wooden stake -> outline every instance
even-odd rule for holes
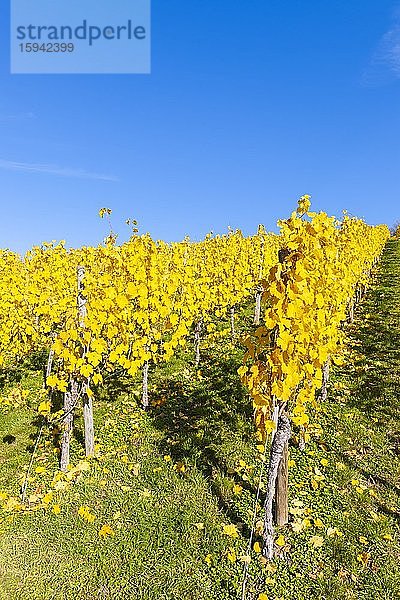
[[[54,345],[55,334],[53,333],[50,338],[51,343],[51,347],[49,351],[47,363],[44,375],[44,379],[43,388],[46,388],[47,384],[47,379],[51,374],[53,361],[54,359],[54,350],[52,349],[53,343]]]
[[[202,319],[201,319],[196,324],[194,340],[195,338],[195,365],[198,366],[200,362],[200,345],[201,339],[202,323]]]
[[[85,451],[86,457],[92,457],[94,454],[94,433],[93,410],[93,406],[92,397],[89,397],[85,392],[83,400],[83,409],[85,440]]]
[[[146,361],[143,367],[143,371],[142,392],[142,405],[143,409],[147,410],[149,406],[148,385],[149,362],[150,361]]]
[[[323,374],[321,393],[320,399],[324,402],[327,400],[328,392],[328,388],[330,369],[330,362],[329,357],[325,363],[324,363],[322,372]]]
[[[236,335],[235,326],[235,308],[233,305],[230,309],[230,317],[231,333],[233,339]]]
[[[303,425],[301,425],[300,428],[299,439],[298,446],[300,451],[304,451],[306,446],[305,437],[305,429]]]
[[[253,320],[254,325],[259,325],[260,323],[261,311],[261,302],[263,290],[261,286],[257,289],[255,299],[255,307],[254,322]]]
[[[85,273],[85,269],[82,265],[77,268],[77,274],[78,294],[77,298],[78,314],[79,326],[83,329],[85,325],[85,318],[87,313],[86,304],[87,301],[84,295],[84,284],[83,282]]]
[[[350,301],[349,308],[349,322],[351,325],[354,321],[354,299],[353,297]]]
[[[275,522],[277,526],[285,526],[288,522],[288,443],[286,442],[283,447],[282,456],[279,465],[277,474],[275,494],[275,511],[274,509]]]
[[[84,388],[83,393],[83,407],[84,427],[85,449],[86,458],[94,455],[94,429],[93,406],[93,402],[92,397],[89,397]],[[79,266],[77,270],[78,293],[77,302],[79,327],[83,330],[85,326],[85,318],[87,314],[87,310],[86,306],[87,300],[84,294],[84,283],[85,269],[83,266]]]
[[[78,385],[77,380],[71,379],[69,389],[68,391],[64,393],[64,417],[62,425],[61,453],[60,460],[60,470],[66,472],[69,464],[70,450],[70,443],[73,427],[73,412],[78,399]]]

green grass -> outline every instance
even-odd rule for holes
[[[243,562],[231,562],[226,555],[231,547],[239,557],[246,553],[260,465],[254,445],[251,407],[236,373],[243,351],[224,340],[203,352],[200,374],[194,367],[191,347],[167,365],[157,367],[151,374],[151,398],[162,402],[147,414],[138,409],[139,384],[121,379],[110,380],[96,403],[96,431],[99,453],[89,469],[74,484],[55,493],[54,500],[62,509],[58,516],[50,508],[24,513],[0,513],[0,600],[130,599],[157,600],[234,600],[240,598]],[[400,244],[392,241],[387,246],[374,286],[358,311],[354,325],[348,327],[350,353],[344,366],[334,369],[328,399],[319,418],[323,430],[300,452],[294,437],[290,450],[290,489],[291,523],[281,531],[286,545],[279,550],[274,564],[263,570],[255,552],[251,552],[247,600],[255,600],[265,591],[269,599],[302,600],[308,599],[400,599],[400,528],[400,410],[398,401],[400,364]],[[22,473],[29,462],[37,428],[30,408],[0,414],[0,489],[18,496]],[[46,430],[33,464],[46,466],[45,474],[33,474],[28,494],[42,493],[48,489],[57,463],[54,436]],[[77,417],[71,458],[74,464],[83,458],[81,417]],[[26,369],[21,385],[30,388],[33,405],[35,392],[41,385],[41,373]],[[89,524],[76,513],[81,505],[88,505],[97,518]],[[239,539],[224,536],[222,525],[237,524]],[[97,531],[107,522],[115,532],[115,537],[100,538]],[[300,533],[293,532],[293,521],[310,519]],[[322,536],[322,548],[312,548],[311,536]],[[336,527],[342,535],[329,537],[326,529]],[[244,329],[251,324],[249,314],[241,316]],[[324,479],[313,489],[314,476]],[[181,463],[186,467],[183,473],[173,467]],[[234,485],[241,485],[241,493],[235,493]]]

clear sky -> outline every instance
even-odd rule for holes
[[[228,225],[252,234],[260,223],[273,230],[277,219],[287,216],[301,194],[311,193],[314,207],[339,216],[343,208],[371,223],[391,223],[400,218],[400,5],[387,0],[213,0],[152,0],[152,75],[10,75],[8,0],[1,0],[0,48],[0,246],[22,251],[44,240],[65,239],[69,245],[96,244],[107,234],[106,224],[96,215],[101,207],[112,207],[114,228],[124,236],[128,231],[123,221],[129,217],[138,219],[141,232],[149,231],[156,239],[179,240],[186,234],[197,240],[209,231],[224,232]]]

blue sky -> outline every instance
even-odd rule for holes
[[[263,222],[269,230],[292,210],[300,194],[311,193],[314,207],[339,216],[343,208],[373,223],[391,223],[400,218],[400,5],[386,0],[323,1],[319,0],[228,0],[213,1],[152,0],[152,75],[11,75],[9,63],[9,16],[2,3],[0,34],[0,246],[22,251],[44,240],[65,239],[69,245],[96,244],[107,234],[106,223],[97,218],[98,209],[105,206],[113,208],[113,225],[122,238],[129,232],[123,221],[129,217],[138,219],[141,232],[149,231],[156,239],[179,240],[186,234],[197,240],[209,231],[222,232],[229,226],[251,233]]]

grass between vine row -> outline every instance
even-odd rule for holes
[[[108,381],[95,406],[98,455],[74,484],[59,483],[48,508],[26,513],[0,512],[0,600],[126,600],[232,600],[240,598],[244,563],[251,556],[246,600],[257,600],[262,593],[270,600],[339,599],[400,599],[400,460],[400,414],[399,401],[400,347],[400,243],[389,241],[375,281],[352,326],[348,326],[349,350],[345,365],[333,370],[327,403],[322,408],[320,420],[322,431],[316,433],[304,451],[299,450],[294,437],[290,449],[290,524],[278,532],[277,558],[273,564],[263,566],[255,549],[247,550],[261,460],[254,443],[251,406],[237,374],[243,354],[239,344],[233,345],[226,337],[204,350],[199,371],[194,367],[192,349],[188,347],[179,357],[151,372],[151,397],[155,405],[147,415],[138,408],[141,384],[114,377]],[[21,408],[0,415],[0,490],[17,495],[39,429],[33,409]],[[56,437],[46,430],[34,461],[28,496],[48,492],[57,466]],[[41,371],[26,369],[3,381],[5,390],[19,382],[24,389],[30,389],[31,405],[36,406],[35,393],[42,385]],[[77,416],[72,447],[72,464],[83,460],[82,420]],[[237,319],[245,328],[251,325],[249,310]],[[103,526],[108,524],[114,535],[98,535]],[[77,513],[85,505],[94,520]]]

